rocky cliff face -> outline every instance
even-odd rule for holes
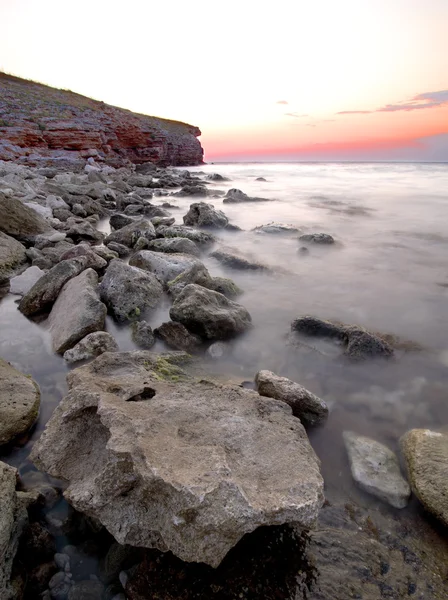
[[[136,163],[152,162],[158,165],[196,165],[202,163],[203,150],[197,137],[201,135],[199,128],[180,122],[142,115],[105,104],[68,91],[60,90],[0,73],[0,160],[16,160],[34,166],[70,163],[70,167],[76,166],[77,161],[84,163],[86,158],[94,157],[114,166]]]

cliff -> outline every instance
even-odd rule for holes
[[[73,167],[91,156],[113,166],[119,166],[131,163],[152,162],[160,166],[175,165],[196,165],[202,163],[203,150],[197,137],[201,135],[199,128],[180,122],[138,114],[97,101],[66,90],[60,90],[5,74],[0,72],[0,160],[14,160],[33,166],[64,164]]]

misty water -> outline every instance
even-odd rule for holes
[[[188,169],[192,172],[219,173],[231,181],[210,183],[209,188],[224,191],[235,186],[250,195],[268,198],[269,202],[224,204],[221,196],[209,200],[244,231],[219,231],[216,247],[223,245],[269,267],[269,271],[241,271],[224,267],[205,253],[202,259],[213,276],[231,277],[244,292],[237,300],[251,312],[254,328],[231,344],[229,356],[219,361],[203,358],[203,369],[233,382],[252,381],[258,369],[268,369],[297,381],[326,401],[331,411],[325,426],[309,431],[310,440],[322,463],[326,495],[330,500],[355,502],[365,506],[378,506],[381,502],[357,489],[352,480],[341,434],[346,429],[370,436],[397,451],[399,436],[412,427],[443,429],[448,425],[448,165],[434,164],[214,164]],[[52,353],[46,324],[29,321],[17,309],[17,297],[9,294],[0,303],[0,355],[25,373],[30,373],[41,386],[42,400],[40,418],[32,434],[4,452],[0,457],[18,468],[25,483],[36,475],[27,458],[31,447],[42,431],[53,410],[66,391],[65,376],[68,369],[61,358]],[[331,342],[310,339],[299,345],[289,343],[290,321],[305,314],[362,326],[373,331],[392,334],[407,342],[392,361],[381,360],[351,363],[341,356],[341,348]],[[272,234],[254,231],[254,227],[276,221],[298,227],[301,233],[326,232],[337,240],[332,246],[308,245],[309,253],[300,252],[299,233]],[[128,328],[120,328],[108,317],[107,326],[123,350],[134,349]],[[437,525],[426,520],[413,502],[399,514],[415,520],[416,526],[437,532]],[[196,199],[169,197],[177,224]],[[169,319],[169,300],[147,319],[154,328]],[[153,350],[165,350],[160,341]],[[153,199],[159,205],[167,198]]]

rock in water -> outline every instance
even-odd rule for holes
[[[191,204],[188,213],[183,218],[184,224],[190,226],[221,228],[227,227],[229,220],[222,211],[215,209],[213,205],[203,202]]]
[[[45,273],[38,266],[32,266],[27,268],[23,273],[15,277],[10,280],[10,292],[21,296],[25,295],[33,286]]]
[[[195,256],[199,256],[199,249],[196,243],[186,238],[182,238],[165,238],[154,240],[148,243],[148,248],[153,251],[171,253],[181,253]]]
[[[311,234],[305,234],[299,237],[300,242],[306,242],[318,244],[323,245],[330,245],[335,243],[334,239],[331,235],[323,233],[315,233]]]
[[[14,269],[26,262],[27,259],[25,247],[19,242],[13,238],[0,231],[0,280],[12,275],[14,271]]]
[[[63,356],[64,360],[69,363],[72,363],[93,358],[94,358],[105,352],[111,352],[118,351],[118,344],[111,334],[102,331],[98,331],[89,334],[86,336],[71,349],[66,351]]]
[[[154,330],[154,334],[165,342],[167,346],[175,350],[180,350],[192,353],[198,350],[202,343],[201,339],[197,336],[189,332],[185,326],[177,322],[170,321],[164,323]]]
[[[100,300],[98,290],[98,274],[92,269],[88,269],[68,282],[63,288],[49,315],[50,330],[54,351],[61,354],[73,347],[80,340],[90,333],[103,329],[107,310],[105,305]]]
[[[260,202],[269,201],[269,199],[257,197],[250,197],[246,194],[240,190],[235,188],[231,188],[226,194],[223,200],[224,203],[230,203],[253,202]]]
[[[138,268],[129,265],[120,260],[115,259],[110,262],[100,286],[101,298],[117,321],[130,321],[138,319],[144,310],[154,309],[159,303],[163,293],[162,287],[155,275]]]
[[[400,447],[406,462],[408,477],[412,490],[426,509],[448,527],[448,435],[425,429],[412,429],[400,438]]]
[[[398,459],[394,452],[382,444],[365,436],[361,436],[349,431],[344,431],[343,436],[350,463],[351,471],[353,478],[362,489],[397,508],[403,508],[407,505],[411,491],[407,482],[401,474]]]
[[[27,377],[4,360],[0,359],[0,446],[9,442],[19,435],[27,431],[37,419],[40,403],[40,394],[38,386],[31,377]]]
[[[328,408],[325,402],[299,384],[284,377],[281,377],[267,370],[263,370],[258,372],[255,378],[257,389],[260,395],[276,399],[287,403],[292,409],[293,415],[299,418],[306,425],[312,426],[321,424],[326,421],[328,414]]]
[[[141,268],[154,274],[161,282],[166,283],[171,281],[194,265],[199,264],[203,264],[194,256],[181,253],[169,254],[161,252],[155,252],[147,250],[143,250],[134,254],[129,262],[130,265]]]
[[[55,410],[43,434],[33,448],[32,459],[40,468],[67,481],[66,498],[77,509],[99,520],[114,536],[119,543],[170,550],[182,560],[204,562],[216,567],[228,552],[244,535],[260,526],[294,523],[301,528],[313,527],[323,500],[323,481],[319,471],[319,461],[310,445],[304,428],[285,403],[260,397],[256,392],[233,386],[219,386],[206,381],[197,382],[189,379],[176,364],[189,356],[182,353],[159,355],[142,352],[105,353],[87,365],[68,374],[69,393]],[[184,377],[181,385],[175,380]]]
[[[16,492],[16,487],[17,471],[18,470],[0,461],[0,598],[3,600],[12,600],[18,597],[10,584],[10,580],[13,563],[22,531],[27,522],[27,512],[24,504],[20,498],[20,493]]]
[[[145,321],[136,321],[132,323],[132,339],[135,344],[140,348],[145,349],[150,349],[155,343],[155,337],[152,329],[150,325]]]
[[[251,327],[251,317],[245,307],[228,299],[220,293],[209,290],[197,284],[188,284],[175,299],[174,303],[170,310],[171,320],[181,322],[190,332],[198,334],[202,338],[208,340],[218,340],[230,338],[242,333]]]

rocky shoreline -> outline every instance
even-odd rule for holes
[[[75,368],[67,376],[68,390],[32,449],[30,459],[47,475],[32,484],[18,480],[13,468],[1,462],[0,521],[0,597],[6,598],[134,600],[148,598],[277,598],[312,599],[446,597],[446,566],[435,558],[431,564],[424,558],[432,542],[416,533],[400,510],[416,501],[444,527],[448,525],[447,481],[448,435],[416,428],[400,438],[401,455],[371,438],[346,430],[343,438],[352,475],[359,488],[377,499],[379,509],[373,513],[325,495],[320,463],[308,438],[315,427],[324,427],[332,407],[301,384],[265,369],[253,374],[253,382],[222,381],[212,377],[202,366],[207,357],[217,361],[232,349],[232,340],[257,327],[244,304],[244,292],[233,280],[213,275],[202,260],[209,255],[233,271],[271,273],[271,268],[222,243],[220,231],[238,237],[238,228],[213,203],[213,198],[232,204],[265,202],[267,198],[252,197],[235,188],[219,190],[223,176],[198,174],[152,164],[112,167],[89,156],[76,171],[0,161],[0,275],[3,295],[16,294],[18,312],[48,328],[54,352]],[[401,341],[384,334],[307,315],[298,316],[288,327],[291,347],[320,337],[334,344],[341,364],[400,360]],[[0,444],[14,444],[32,428],[45,399],[34,380],[2,360],[0,364]],[[298,244],[333,245],[333,237],[319,232],[304,235],[289,225],[270,223],[253,233],[297,235]],[[139,350],[125,353],[106,327],[106,317],[128,330]],[[150,318],[163,305],[169,306],[169,319],[153,330]],[[192,198],[181,223],[175,212],[177,198]],[[154,353],[155,340],[162,340],[171,352]],[[437,556],[448,557],[448,547]]]

